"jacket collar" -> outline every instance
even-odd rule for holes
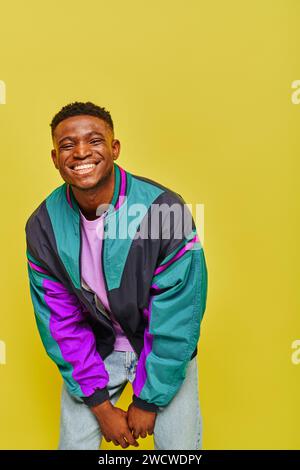
[[[128,194],[129,182],[129,175],[127,171],[126,171],[115,162],[114,163],[114,191],[112,199],[110,203],[111,207],[110,206],[109,213],[113,210],[118,210],[125,201]],[[65,193],[67,201],[69,205],[73,210],[79,214],[79,206],[74,195],[70,184],[65,183],[66,187]]]

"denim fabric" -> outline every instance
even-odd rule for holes
[[[187,368],[184,382],[171,402],[157,413],[153,437],[154,437],[154,450],[202,450],[202,420],[198,392],[198,365],[196,356],[190,362]],[[83,400],[72,395],[67,390],[63,383],[61,402],[60,436],[58,449],[79,449],[98,450],[101,444],[102,436],[97,420],[88,406],[84,404]],[[127,351],[114,351],[104,360],[110,379],[107,387],[108,389],[111,403],[115,405],[123,391],[128,381],[132,383],[135,377],[135,372],[138,358],[135,352]],[[123,449],[119,445],[117,449]]]

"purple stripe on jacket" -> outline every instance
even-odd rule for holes
[[[135,396],[139,397],[147,379],[146,362],[147,357],[151,353],[152,349],[153,341],[153,335],[149,331],[150,322],[151,318],[152,304],[154,295],[150,296],[149,307],[144,309],[144,316],[147,321],[147,326],[144,332],[144,346],[140,355],[136,370],[136,375],[132,385]],[[160,289],[155,283],[150,287],[158,293]]]
[[[156,275],[160,273],[166,269],[166,268],[172,264],[178,259],[182,257],[187,251],[191,249],[194,244],[195,243],[199,241],[198,235],[196,235],[193,239],[188,242],[184,247],[177,252],[175,256],[168,261],[168,262],[163,265],[160,266],[155,270],[154,275]]]
[[[48,275],[50,275],[50,273],[49,273],[44,269],[34,263],[29,260],[28,261],[28,262],[32,269],[33,269],[41,273]]]
[[[126,187],[127,183],[126,172],[120,167],[119,167],[121,175],[120,191],[119,194],[117,202],[115,206],[116,211],[120,206],[121,206],[124,201],[125,196],[126,192]]]
[[[92,395],[97,388],[103,388],[108,384],[109,377],[102,359],[96,349],[94,335],[90,326],[86,321],[86,313],[75,295],[69,292],[61,283],[45,278],[43,281],[44,299],[50,310],[49,330],[52,336],[60,348],[63,359],[72,365],[73,369],[72,376],[81,388],[83,395],[88,396]]]

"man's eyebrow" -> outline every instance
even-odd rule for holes
[[[83,137],[89,137],[93,135],[98,135],[104,138],[106,137],[100,132],[95,131],[91,131],[84,135],[86,136]],[[75,137],[73,136],[66,136],[64,137],[57,142],[60,144],[65,140],[69,139],[70,140],[75,140]]]

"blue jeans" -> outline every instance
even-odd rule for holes
[[[198,393],[198,370],[197,357],[193,357],[188,366],[185,379],[176,395],[166,407],[160,409],[157,414],[153,436],[155,450],[202,450],[202,421]],[[77,449],[98,450],[101,444],[102,436],[98,421],[92,412],[82,399],[71,395],[63,383],[61,402],[60,436],[58,449]],[[111,403],[115,405],[128,381],[133,382],[138,358],[135,352],[113,351],[104,361],[109,377],[108,389]]]

